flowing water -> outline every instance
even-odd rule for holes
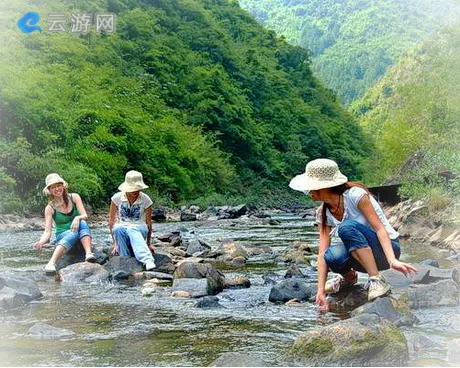
[[[44,275],[42,270],[50,256],[51,248],[39,253],[31,247],[41,233],[36,231],[0,234],[0,272],[6,271],[34,278],[45,297],[24,307],[0,314],[0,366],[207,366],[224,352],[243,352],[258,358],[273,366],[292,365],[286,353],[299,334],[317,326],[333,323],[343,317],[333,313],[319,314],[311,303],[303,303],[299,306],[276,305],[267,301],[271,286],[264,284],[263,275],[269,271],[284,275],[286,265],[274,261],[268,264],[252,260],[244,269],[225,272],[227,277],[247,275],[252,283],[250,289],[228,289],[218,295],[219,302],[224,308],[202,309],[195,307],[196,300],[170,297],[171,287],[165,287],[151,297],[142,297],[140,284],[116,283],[70,286],[61,284]],[[291,214],[282,214],[271,217],[279,221],[278,225],[261,224],[260,222],[223,220],[217,222],[175,223],[155,224],[155,231],[160,234],[181,228],[183,237],[197,237],[214,245],[227,238],[246,246],[270,246],[277,255],[295,240],[317,243],[317,233],[311,218],[303,219]],[[415,327],[405,330],[405,334],[427,336],[434,346],[414,355],[410,365],[425,366],[446,365],[446,345],[452,340],[460,337],[460,309],[456,307],[420,311],[416,313],[421,322]],[[428,258],[443,260],[440,267],[451,267],[452,263],[446,260],[446,254],[434,248],[403,242],[403,260],[415,262]],[[37,322],[43,322],[53,326],[70,329],[77,334],[72,338],[55,340],[34,339],[28,335],[28,329]],[[94,242],[103,243],[110,237],[106,228],[95,228],[93,232]]]

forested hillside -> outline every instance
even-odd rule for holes
[[[288,41],[310,50],[312,54],[314,72],[318,74],[327,86],[337,92],[343,103],[348,104],[358,98],[384,75],[388,67],[394,64],[400,56],[441,26],[458,21],[460,12],[460,2],[453,0],[372,0],[368,1],[358,0],[240,0],[241,6],[267,27],[286,37]]]
[[[460,196],[459,176],[460,172],[460,46],[460,26],[455,26],[441,31],[430,39],[422,43],[405,57],[373,88],[369,90],[363,98],[352,105],[352,109],[370,137],[374,140],[377,150],[373,166],[368,172],[372,174],[374,181],[381,181],[395,176],[405,183],[404,194],[413,197],[425,197],[431,193]]]
[[[0,14],[0,193],[0,211],[20,210],[23,203],[26,211],[37,210],[43,201],[40,191],[47,173],[57,171],[92,205],[105,205],[130,168],[141,171],[150,187],[149,192],[156,202],[175,203],[200,197],[231,193],[263,195],[272,188],[288,191],[287,183],[292,174],[302,171],[308,159],[324,156],[336,159],[350,177],[360,177],[363,158],[370,150],[353,118],[341,109],[333,93],[323,87],[312,74],[308,53],[299,47],[291,46],[257,23],[234,2],[209,0],[156,1],[122,0],[79,1],[76,8],[70,1],[44,0],[31,2],[21,0],[1,5]],[[88,34],[74,34],[69,31],[50,33],[46,21],[48,13],[92,13],[114,12],[117,17],[115,34],[97,33],[93,27]],[[15,23],[28,10],[40,13],[43,32],[21,33]]]

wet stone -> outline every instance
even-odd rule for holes
[[[196,308],[210,309],[215,308],[223,308],[223,306],[219,304],[219,298],[214,296],[206,296],[200,299],[199,299],[195,305]]]
[[[30,328],[28,332],[29,336],[40,339],[58,339],[74,337],[76,334],[74,331],[67,329],[55,327],[44,323],[39,322],[35,324]]]

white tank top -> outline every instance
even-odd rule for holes
[[[338,229],[343,221],[348,220],[354,220],[362,224],[372,228],[358,207],[358,203],[364,195],[368,194],[363,188],[357,187],[353,187],[343,192],[344,210],[342,221],[337,220],[330,212],[329,209],[326,209],[327,225],[333,227],[330,235],[336,237],[338,236]],[[369,195],[371,203],[379,218],[389,235],[390,239],[398,239],[399,234],[390,224],[378,202],[374,199],[372,195]],[[316,223],[321,224],[321,220],[322,206],[320,206],[316,213]]]

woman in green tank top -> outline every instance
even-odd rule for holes
[[[50,273],[56,272],[56,264],[59,258],[70,250],[79,240],[85,251],[85,261],[92,262],[97,261],[91,250],[92,244],[92,240],[90,230],[86,222],[88,216],[87,215],[80,196],[76,193],[69,194],[67,190],[67,183],[58,174],[54,173],[48,175],[45,180],[46,186],[43,192],[50,197],[50,201],[45,208],[45,231],[39,240],[34,244],[35,248],[39,250],[50,240],[52,231],[51,231],[53,221],[55,225],[56,246],[52,256],[45,268],[45,272]]]

